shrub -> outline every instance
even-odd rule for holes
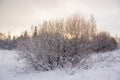
[[[93,41],[92,42],[92,50],[95,52],[100,52],[111,51],[117,48],[118,46],[117,42],[116,41],[113,37],[111,37],[109,33],[105,32],[101,32],[96,35],[98,36],[95,36]]]
[[[72,16],[74,17],[69,17],[65,19],[61,20],[51,21],[47,21],[43,22],[42,26],[40,26],[41,28],[38,33],[36,27],[35,32],[36,33],[34,37],[29,37],[25,36],[25,39],[23,36],[23,39],[19,41],[18,46],[18,50],[21,52],[20,55],[23,58],[25,58],[29,65],[33,67],[33,68],[37,70],[41,70],[45,71],[52,70],[56,68],[61,68],[65,67],[69,65],[73,67],[79,64],[82,64],[82,62],[86,62],[84,61],[81,62],[82,59],[86,60],[86,59],[90,53],[94,51],[94,52],[105,51],[116,49],[117,45],[116,41],[107,34],[104,32],[98,33],[97,35],[96,31],[96,27],[95,22],[93,17],[89,20],[85,20],[84,18],[77,16]]]

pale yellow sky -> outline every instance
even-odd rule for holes
[[[104,30],[109,32],[113,35],[117,34],[118,35],[120,36],[120,31],[119,33],[120,27],[120,0],[0,0],[0,32],[6,32],[10,31],[12,35],[13,34],[17,35],[19,34],[26,29],[28,29],[30,30],[31,25],[39,25],[40,22],[46,19],[60,18],[61,17],[68,16],[72,14],[79,14],[83,16],[90,16],[92,13],[95,18],[97,23],[97,25],[99,30]]]

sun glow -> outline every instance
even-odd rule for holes
[[[64,33],[64,37],[68,39],[73,39],[75,36],[68,33]]]

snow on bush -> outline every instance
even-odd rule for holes
[[[72,16],[74,17],[69,17],[65,19],[53,21],[47,21],[43,22],[42,26],[40,26],[41,28],[37,34],[36,33],[37,30],[35,28],[35,32],[36,36],[29,37],[25,33],[24,38],[23,38],[19,41],[18,45],[18,49],[20,52],[20,56],[23,58],[25,58],[29,65],[33,67],[34,69],[39,70],[46,71],[53,70],[57,68],[62,68],[68,66],[74,67],[79,64],[80,65],[82,65],[86,60],[89,56],[90,53],[94,51],[97,52],[104,51],[113,50],[117,48],[117,44],[115,40],[111,36],[103,35],[107,33],[104,32],[104,34],[102,33],[97,33],[96,28],[95,22],[93,17],[90,18],[90,20],[86,20],[83,18],[79,16]]]

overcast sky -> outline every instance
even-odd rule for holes
[[[86,16],[90,16],[92,13],[93,15],[94,16],[99,30],[104,30],[109,32],[113,35],[117,34],[118,35],[120,36],[120,0],[0,0],[0,32],[6,32],[10,31],[12,35],[13,34],[19,34],[26,29],[30,29],[31,25],[37,25],[42,21],[46,19],[54,18],[58,17],[57,18],[70,15],[73,14],[77,14],[75,13]]]

